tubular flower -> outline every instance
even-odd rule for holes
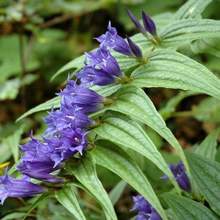
[[[172,164],[170,165],[170,169],[174,175],[176,180],[180,187],[181,188],[186,191],[190,192],[191,191],[191,187],[189,179],[186,173],[185,168],[182,162],[180,162],[176,165]]]
[[[101,47],[94,52],[86,53],[86,61],[87,65],[77,74],[77,76],[80,80],[82,84],[87,85],[94,85],[92,84],[99,85],[107,85],[112,83],[115,81],[115,77],[117,77],[121,75],[121,71],[119,66],[116,60],[105,47]]]
[[[142,18],[145,30],[148,32],[153,35],[157,35],[156,30],[156,26],[154,22],[149,15],[147,15],[143,10],[142,12]]]
[[[4,174],[6,175],[0,177],[0,200],[1,204],[3,204],[6,198],[11,197],[9,198],[26,197],[31,197],[38,194],[42,193],[44,191],[43,188],[35,184],[31,183],[27,177],[25,177],[22,179],[16,179],[12,177],[8,176],[8,174]]]
[[[142,10],[142,15],[143,27],[139,21],[133,14],[129,9],[128,11],[128,15],[133,23],[134,23],[135,27],[142,33],[145,35],[147,32],[154,36],[156,36],[157,35],[156,26],[154,22],[149,15],[148,15],[143,11]]]
[[[81,108],[81,112],[85,113],[89,113],[97,111],[101,105],[101,104],[103,101],[103,97],[99,95],[94,91],[90,89],[80,85],[77,85],[75,81],[71,80],[69,80],[66,87],[63,91],[60,92],[61,100],[61,106],[64,106],[70,108],[77,107]]]
[[[101,43],[101,47],[103,46],[109,48],[111,48],[118,52],[128,56],[132,56],[132,53],[128,44],[122,37],[117,34],[117,29],[111,26],[111,22],[110,21],[108,25],[107,32],[104,34],[103,34],[97,38],[96,38],[99,43]]]
[[[46,131],[45,132],[46,135],[51,135],[56,134],[62,131],[63,129],[70,128],[74,129],[75,128],[85,128],[89,126],[92,122],[86,114],[81,111],[81,108],[77,107],[73,107],[71,108],[67,106],[62,106],[62,108],[58,110],[54,111],[52,110],[46,118],[45,116],[45,121],[48,127]]]
[[[134,56],[140,58],[142,57],[142,53],[140,48],[128,37],[127,36],[127,40],[130,48]]]
[[[158,213],[157,212],[151,205],[147,200],[145,200],[143,196],[139,195],[135,196],[134,195],[133,200],[134,204],[132,209],[133,211],[137,211],[138,213],[136,217],[136,220],[162,220]]]
[[[50,145],[54,150],[54,153],[50,156],[54,163],[54,167],[58,167],[60,163],[68,159],[75,154],[79,152],[81,155],[86,148],[88,143],[86,138],[87,132],[79,128],[74,129],[68,128],[66,129],[65,129],[61,132],[60,133],[58,137],[55,136],[51,138],[45,140],[49,146]]]
[[[55,169],[55,163],[53,159],[57,153],[51,148],[53,147],[44,142],[43,143],[33,138],[27,144],[23,145],[21,149],[24,153],[23,158],[22,156],[21,162],[17,167],[17,168],[21,173],[30,177],[48,182],[59,182],[62,180],[61,179],[54,176],[50,173],[52,173],[59,168],[57,166]]]

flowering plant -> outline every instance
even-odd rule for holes
[[[38,111],[51,110],[44,119],[47,128],[39,140],[31,135],[29,142],[21,146],[21,158],[17,165],[5,173],[0,179],[0,198],[2,205],[8,197],[31,197],[39,194],[38,202],[46,196],[53,196],[79,220],[87,219],[78,201],[76,189],[80,188],[95,198],[102,208],[101,219],[114,220],[118,219],[111,200],[98,177],[95,166],[101,166],[121,177],[120,187],[125,188],[127,183],[141,195],[133,196],[134,205],[131,211],[137,220],[200,219],[217,219],[220,214],[220,164],[211,159],[198,148],[193,152],[185,152],[173,134],[164,121],[166,115],[158,112],[142,88],[161,87],[176,89],[189,90],[195,93],[204,93],[219,100],[220,94],[220,80],[203,65],[181,53],[181,47],[189,46],[197,40],[216,38],[220,37],[220,21],[200,18],[201,13],[210,1],[202,0],[188,0],[169,20],[165,26],[158,26],[151,17],[142,11],[142,22],[128,10],[128,15],[135,26],[140,33],[125,39],[120,36],[113,24],[109,22],[106,33],[96,38],[100,44],[98,48],[72,61],[62,68],[55,76],[76,69],[68,78],[65,88],[59,92],[57,97],[31,110],[24,115],[20,119]],[[139,158],[146,159],[163,173],[160,179],[173,185],[171,190],[158,196],[154,187],[145,175],[140,164]],[[154,130],[170,144],[179,158],[179,162],[175,164],[168,164],[146,130],[146,125]],[[14,178],[16,174],[22,174],[23,178]]]

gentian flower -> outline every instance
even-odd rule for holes
[[[29,178],[25,177],[22,179],[16,179],[12,177],[8,176],[8,174],[4,174],[6,175],[0,177],[0,200],[1,204],[3,204],[6,198],[11,197],[9,198],[26,197],[30,197],[41,193],[44,191],[42,187],[32,183],[29,180]]]
[[[147,32],[154,36],[156,36],[157,35],[156,26],[154,22],[149,15],[147,15],[143,10],[142,13],[142,17],[143,25],[144,25],[143,27],[137,18],[136,18],[130,10],[128,10],[128,15],[133,23],[134,23],[135,27],[142,33],[143,33],[145,36]]]
[[[54,156],[55,158],[56,153],[52,147],[46,143],[45,142],[41,142],[36,139],[32,138],[29,142],[22,146],[21,149],[24,153],[23,158],[22,156],[21,162],[17,167],[18,170],[23,174],[30,177],[48,182],[60,182],[61,180],[62,179],[58,178],[51,174],[52,173],[58,169],[60,168],[58,167],[54,167],[55,163],[53,160]]]
[[[103,34],[97,38],[96,37],[97,41],[101,43],[101,47],[103,46],[109,48],[111,48],[118,52],[128,56],[132,56],[132,53],[128,44],[122,37],[118,35],[116,28],[115,28],[111,26],[111,22],[110,21],[108,25],[107,32],[104,34]]]
[[[186,191],[190,192],[191,191],[191,187],[190,182],[185,170],[184,164],[181,162],[180,162],[176,165],[172,164],[170,165],[170,169],[175,177],[175,178],[177,182],[180,187],[181,188]]]
[[[54,153],[50,156],[51,158],[54,162],[54,168],[62,162],[68,159],[75,154],[79,152],[81,155],[86,148],[88,144],[86,137],[87,133],[83,130],[79,128],[71,129],[73,128],[67,128],[60,132],[59,136],[57,137],[55,136],[45,140],[49,146],[50,145],[54,150]]]
[[[52,110],[46,118],[45,116],[45,121],[48,126],[47,130],[45,132],[46,135],[51,135],[56,134],[63,130],[63,129],[70,128],[74,129],[75,128],[85,128],[89,126],[92,122],[86,114],[81,111],[81,108],[77,107],[73,107],[71,108],[67,106],[61,106],[61,109],[57,110]]]
[[[157,35],[156,28],[156,26],[154,22],[149,15],[147,15],[143,10],[142,13],[142,18],[145,30],[154,36]]]
[[[134,197],[133,196],[133,200],[134,204],[132,209],[133,211],[137,211],[138,213],[136,217],[136,220],[162,220],[158,213],[157,212],[151,205],[147,200],[145,200],[143,196],[139,195],[138,195]]]
[[[134,56],[140,58],[142,57],[142,53],[140,48],[128,37],[127,36],[127,40],[130,48]]]
[[[93,85],[91,84],[100,85],[107,85],[112,83],[115,81],[115,77],[119,77],[121,75],[121,71],[119,66],[116,60],[105,47],[101,47],[95,51],[88,53],[86,53],[86,61],[87,65],[77,74],[77,76],[80,80],[82,84],[87,85]]]
[[[79,107],[83,113],[89,113],[97,111],[100,107],[102,102],[103,102],[103,97],[98,94],[94,91],[90,89],[80,85],[77,85],[75,81],[71,80],[69,80],[66,87],[63,91],[60,92],[61,100],[61,106],[64,106],[68,108],[72,108]]]
[[[181,189],[185,190],[185,191],[189,192],[191,191],[191,187],[190,182],[185,170],[184,164],[181,162],[180,161],[177,165],[171,164],[169,165],[170,169],[174,176],[177,182]],[[165,175],[161,177],[163,178],[161,179],[167,180],[168,178],[169,177]]]

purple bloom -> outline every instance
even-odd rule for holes
[[[172,164],[170,165],[170,169],[174,175],[176,180],[180,187],[181,188],[186,191],[190,192],[191,191],[191,187],[189,179],[186,173],[185,168],[182,162],[180,162],[176,165]]]
[[[65,106],[62,106],[61,110],[51,111],[47,117],[45,117],[45,122],[47,123],[48,127],[45,133],[46,135],[49,134],[55,134],[63,130],[63,129],[70,128],[74,129],[75,128],[85,128],[89,126],[92,122],[86,114],[82,112],[80,108],[74,107],[70,108]]]
[[[89,113],[97,111],[101,105],[101,104],[103,101],[103,97],[98,94],[94,91],[85,87],[78,85],[77,85],[75,81],[71,80],[69,80],[65,89],[60,93],[61,99],[61,106],[64,107],[71,108],[75,107],[79,107],[83,113]]]
[[[90,66],[86,66],[79,72],[78,72],[77,76],[80,80],[83,85],[99,85],[101,86],[111,84],[115,82],[115,78],[114,76],[107,73],[103,71],[95,69],[95,68]]]
[[[151,16],[148,16],[143,10],[142,12],[142,18],[145,30],[148,32],[153,35],[156,35],[156,26],[154,22],[150,17]]]
[[[11,197],[11,198],[24,197],[30,197],[43,192],[43,188],[35,184],[31,183],[27,177],[26,177],[22,179],[16,179],[5,174],[5,175],[0,177],[0,200],[1,204],[3,204],[6,198]]]
[[[138,20],[129,9],[128,11],[128,15],[133,23],[134,23],[135,27],[141,32],[145,35],[148,32],[152,35],[154,36],[157,35],[156,30],[156,26],[154,22],[149,15],[147,15],[143,10],[142,13],[142,19],[144,26],[144,28]]]
[[[43,143],[33,138],[29,141],[29,142],[22,146],[22,148],[21,148],[24,153],[23,158],[22,156],[21,162],[17,167],[18,170],[25,175],[37,179],[49,182],[59,182],[62,180],[61,179],[54,176],[51,173],[58,169],[60,167],[54,167],[55,163],[52,158],[56,155],[56,153],[52,147],[53,146],[51,146],[44,142]]]
[[[53,148],[55,152],[51,155],[51,159],[53,160],[55,164],[54,166],[56,166],[62,162],[62,161],[66,160],[75,154],[79,152],[81,155],[88,145],[86,137],[87,133],[83,130],[79,128],[74,129],[70,128],[66,128],[61,132],[57,138],[56,136],[49,139],[45,139],[48,145],[49,145]]]
[[[101,47],[96,50],[92,52],[88,53],[86,53],[86,63],[90,66],[92,66],[105,72],[111,74],[115,76],[120,76],[121,74],[120,68],[119,65],[116,60],[110,53],[107,49],[106,47]]]
[[[121,75],[121,71],[119,66],[116,60],[105,47],[101,47],[95,51],[86,54],[86,60],[87,64],[77,75],[77,76],[80,80],[82,84],[88,85],[92,84],[99,85],[105,85],[113,83],[115,81],[115,77],[117,77]]]
[[[142,57],[142,53],[140,48],[128,37],[127,36],[127,40],[130,48],[134,56],[137,57],[141,58]]]
[[[138,212],[138,213],[136,217],[136,220],[161,220],[161,218],[157,212],[151,205],[147,200],[145,200],[143,196],[139,195],[138,195],[134,197],[133,198],[134,205],[132,209],[133,210]]]
[[[143,27],[139,21],[130,10],[127,10],[128,15],[133,23],[134,23],[135,26],[140,32],[145,33],[145,31]]]
[[[96,39],[101,43],[101,47],[103,46],[109,48],[111,48],[118,52],[128,56],[132,56],[132,53],[128,44],[125,40],[117,34],[117,29],[111,26],[111,22],[109,22],[108,27],[108,29],[106,33],[102,35],[97,38]]]

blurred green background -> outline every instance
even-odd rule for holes
[[[182,0],[77,0],[0,0],[0,163],[3,168],[8,160],[11,165],[19,159],[19,144],[25,142],[31,129],[39,136],[44,128],[42,117],[46,113],[39,113],[31,116],[17,123],[14,122],[20,115],[33,107],[54,97],[56,92],[62,88],[69,73],[63,74],[53,80],[50,79],[61,67],[71,60],[85,52],[97,47],[97,42],[93,39],[105,32],[109,19],[116,28],[121,36],[132,35],[136,32],[126,13],[126,7],[139,17],[142,9],[158,20],[159,25],[165,24],[168,13],[173,13],[186,1]],[[220,121],[219,111],[220,105],[216,100],[202,95],[194,97],[167,89],[151,89],[148,93],[159,110],[170,115],[166,119],[168,124],[184,148],[190,147],[202,141],[205,137]],[[183,48],[182,52],[204,64],[218,76],[220,72],[219,58],[220,54],[220,41],[211,41],[208,48],[201,42],[196,42],[195,46],[190,48]],[[72,219],[65,210],[52,200],[49,204],[43,203],[38,210],[39,214],[38,219]],[[126,190],[123,197],[118,203],[116,209],[122,219],[128,219],[128,212],[131,207],[130,195],[130,191]],[[169,162],[177,160],[169,152],[169,147],[153,132],[149,131],[157,146],[161,148]],[[119,181],[115,175],[100,169],[100,177],[108,190]],[[219,19],[220,1],[214,0],[205,11],[204,17]],[[155,168],[149,162],[146,172],[149,178],[156,183],[154,187],[162,187],[158,178],[161,174],[155,172]],[[11,203],[9,199],[4,207],[0,207],[0,217],[17,207],[22,207],[21,201]],[[89,204],[82,204],[94,211],[96,208],[90,198],[83,198]],[[96,216],[89,214],[91,219],[100,219]],[[9,219],[20,219],[17,216]]]

